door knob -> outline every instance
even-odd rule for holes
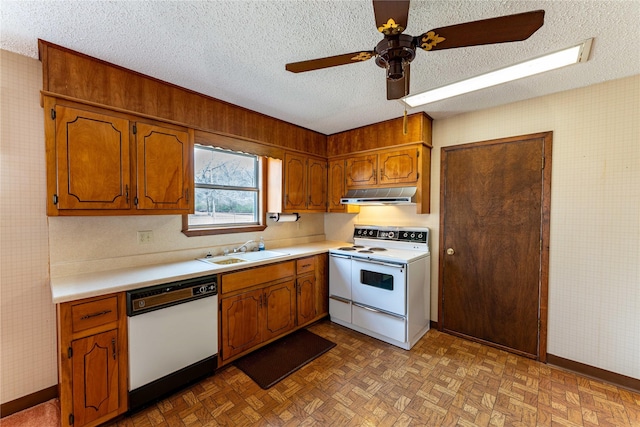
[[[447,255],[453,255],[455,252],[456,251],[452,248],[448,248],[446,251]]]

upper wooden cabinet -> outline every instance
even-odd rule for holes
[[[136,137],[137,161],[137,191],[138,195],[137,202],[138,209],[176,209],[189,211],[190,192],[193,185],[189,167],[192,148],[188,132],[144,123],[137,123],[134,128]]]
[[[50,113],[49,121],[54,121],[55,135],[46,139],[53,142],[55,152],[55,163],[47,165],[51,168],[57,168],[54,185],[55,191],[50,196],[53,203],[57,201],[58,209],[129,209],[131,205],[129,120],[123,118],[57,105]]]
[[[328,162],[328,193],[327,197],[328,205],[327,212],[357,213],[360,211],[359,206],[345,205],[340,203],[341,198],[345,195],[346,191],[345,183],[346,179],[346,174],[345,170],[346,162],[346,158],[340,158],[336,159],[333,159]]]
[[[193,181],[192,176],[193,132],[173,125],[143,120],[134,116],[46,97],[45,102],[45,131],[47,162],[47,215],[117,215],[140,214],[185,214],[193,211]]]
[[[327,208],[327,164],[324,159],[302,155],[296,153],[286,152],[284,157],[283,206],[283,211],[288,212],[325,212]]]
[[[346,188],[357,187],[411,185],[416,185],[419,175],[419,159],[421,151],[420,147],[411,147],[390,150],[386,150],[373,154],[368,154],[350,157],[346,159]]]
[[[382,188],[412,186],[416,187],[417,214],[430,213],[430,169],[432,140],[431,127],[431,118],[424,113],[417,113],[407,117],[394,119],[330,135],[327,139],[327,151],[329,159],[329,212],[351,212],[354,206],[345,207],[340,204],[340,199],[350,188]]]

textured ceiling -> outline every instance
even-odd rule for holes
[[[401,116],[404,110],[399,101],[386,101],[385,72],[371,61],[297,74],[285,71],[285,63],[371,49],[382,39],[375,27],[371,0],[343,1],[300,0],[296,1],[17,1],[0,0],[0,48],[37,58],[37,39],[40,38],[174,84],[327,134]],[[588,62],[414,109],[408,112],[425,111],[435,119],[633,75],[640,74],[640,0],[520,1],[511,0],[415,1],[411,3],[407,33],[416,36],[432,28],[539,9],[546,10],[545,25],[527,41],[429,52],[419,50],[411,68],[411,93],[416,93],[573,45],[591,37],[595,39]]]

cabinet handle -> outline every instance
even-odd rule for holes
[[[92,318],[101,316],[112,312],[112,310],[106,310],[104,311],[98,312],[90,314],[85,315],[80,318],[80,320],[86,320]]]
[[[125,185],[125,194],[126,202],[129,203],[129,192],[128,185]]]
[[[185,189],[185,197],[188,204],[189,202],[189,190],[187,189]]]
[[[112,351],[113,359],[116,360],[116,349],[115,338],[113,338],[111,344],[112,342]]]
[[[263,302],[262,304],[263,294],[260,294],[259,301],[259,307],[262,308]]]
[[[309,267],[312,265],[310,264],[305,264],[301,266],[304,268]]]

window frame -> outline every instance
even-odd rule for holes
[[[205,143],[196,143],[193,148],[192,154],[195,158],[195,152],[197,145],[223,151],[256,156],[258,170],[256,176],[258,180],[257,186],[258,190],[257,203],[257,215],[258,223],[245,225],[238,224],[226,225],[217,225],[193,227],[189,225],[189,214],[182,215],[182,233],[189,237],[197,236],[216,235],[225,234],[263,231],[267,228],[266,221],[266,204],[267,196],[266,191],[267,177],[267,173],[265,165],[265,157],[261,155],[247,152],[243,152],[236,150]],[[195,202],[195,169],[192,175],[193,191],[194,204]]]

